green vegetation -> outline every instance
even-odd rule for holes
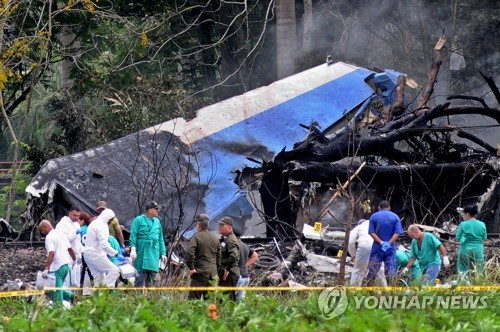
[[[13,202],[12,211],[10,220],[18,221],[21,214],[25,210],[26,206],[26,202],[25,197],[26,197],[25,190],[31,181],[31,177],[24,173],[18,172],[16,176],[15,182],[15,186],[16,190],[15,199]],[[7,208],[9,201],[9,192],[11,186],[7,185],[0,188],[0,217],[6,218],[5,217],[7,213]],[[12,224],[12,226],[17,226],[16,224]]]
[[[348,294],[349,305],[345,313],[329,320],[322,318],[318,305],[319,292],[276,293],[272,292],[249,293],[245,303],[239,305],[226,301],[217,305],[218,315],[216,320],[209,316],[209,304],[213,301],[185,301],[185,293],[150,294],[96,293],[90,297],[78,299],[71,310],[66,310],[60,307],[52,308],[40,300],[29,303],[24,299],[0,299],[1,323],[0,331],[194,331],[231,331],[235,330],[250,331],[395,331],[399,330],[412,331],[494,331],[500,329],[500,301],[495,291],[486,292],[456,292],[451,295],[483,297],[486,307],[481,309],[445,309],[429,306],[424,309],[377,309],[357,308],[353,296],[366,296],[379,297],[383,294],[353,293]],[[420,299],[426,296],[446,296],[451,294],[447,291],[437,292],[421,291],[417,294]]]

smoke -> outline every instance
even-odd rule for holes
[[[301,50],[311,62],[324,60],[329,53],[334,59],[354,63],[368,68],[393,69],[406,73],[424,85],[432,63],[433,49],[440,35],[444,32],[448,39],[442,54],[443,63],[436,87],[435,103],[441,103],[447,95],[470,92],[481,93],[473,88],[485,82],[477,79],[478,69],[495,76],[500,68],[500,54],[497,49],[500,34],[499,23],[500,2],[448,1],[413,0],[407,1],[387,0],[377,1],[335,1],[319,0],[313,11],[313,50]],[[450,73],[450,58],[452,54],[463,58],[466,66]],[[299,36],[303,25],[302,12],[297,10]],[[320,63],[311,63],[308,67],[302,63],[297,68],[304,69]],[[304,58],[299,56],[298,61],[303,62]]]

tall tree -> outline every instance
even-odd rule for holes
[[[277,78],[280,79],[292,75],[294,72],[294,53],[297,48],[296,15],[295,17],[295,0],[276,0],[276,25],[277,63]]]

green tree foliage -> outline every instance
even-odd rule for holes
[[[40,154],[49,158],[94,146],[178,116],[192,118],[200,107],[272,82],[276,77],[276,28],[275,3],[271,1],[219,2],[204,0],[189,1],[65,0],[3,0],[2,5],[0,52],[0,86],[5,112],[19,138],[42,151],[45,147],[54,152]],[[289,57],[295,60],[295,71],[301,71],[324,62],[327,54],[332,55],[332,60],[342,60],[369,67],[394,68],[407,73],[421,82],[425,81],[431,62],[431,50],[443,29],[449,37],[440,82],[446,81],[452,93],[463,93],[484,84],[475,79],[478,68],[493,74],[498,70],[498,3],[486,1],[454,0],[372,1],[312,1],[311,32],[306,34],[304,20],[306,10],[303,1],[297,0],[295,6],[297,25],[297,49],[291,50]],[[79,113],[77,122],[61,122],[50,103],[53,98],[65,101],[70,109]],[[64,141],[71,129],[66,126],[80,126],[78,147],[74,149],[58,145],[57,141]],[[445,70],[453,51],[464,56],[467,66],[462,70],[451,72]],[[6,143],[13,140],[4,115],[0,122]],[[11,144],[1,144],[0,153],[14,155]],[[24,124],[30,130],[20,130]]]
[[[31,178],[28,174],[22,173],[17,173],[15,180],[15,186],[16,190],[15,194],[15,198],[13,202],[11,217],[14,220],[19,220],[20,216],[25,210],[26,206],[25,195],[24,191],[30,182]],[[4,186],[0,188],[0,217],[6,216],[9,203],[10,186]],[[21,226],[14,223],[13,222],[12,226]]]

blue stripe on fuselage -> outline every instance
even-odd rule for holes
[[[257,152],[259,146],[264,147],[275,155],[285,147],[292,148],[293,144],[304,139],[308,132],[298,124],[308,125],[313,121],[317,122],[322,128],[326,128],[373,94],[373,90],[363,81],[372,72],[366,69],[360,68],[352,72],[297,96],[287,101],[221,130],[197,141],[192,145],[195,151],[210,151],[216,162],[216,176],[209,184],[209,194],[204,198],[207,213],[214,218],[228,205],[233,201],[238,194],[238,187],[233,181],[235,174],[230,173],[248,164],[247,156],[258,158],[264,157],[252,155],[252,146]],[[200,153],[201,164],[200,175],[202,183],[206,184],[214,170],[213,159],[205,153]],[[221,112],[236,112],[244,110],[228,110],[222,109]],[[246,151],[245,146],[249,147]]]

